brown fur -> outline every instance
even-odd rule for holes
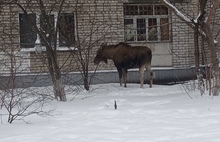
[[[114,60],[113,61],[117,69],[119,74],[120,84],[122,87],[122,82],[124,82],[124,87],[126,87],[127,74],[127,70],[131,68],[139,68],[140,75],[140,79],[141,87],[143,87],[144,79],[144,69],[146,68],[149,74],[150,80],[150,87],[152,87],[153,78],[153,74],[151,70],[151,64],[152,54],[151,49],[145,46],[132,46],[126,43],[120,42],[120,43],[116,45],[112,45],[102,44],[100,48],[98,49],[97,54],[94,60],[95,65],[96,64],[98,64],[102,61],[104,61],[106,64],[108,59]]]

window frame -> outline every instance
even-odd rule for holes
[[[128,3],[124,3],[123,7],[124,13],[124,38],[125,42],[132,42],[130,43],[139,42],[147,42],[151,43],[158,42],[170,42],[171,40],[171,24],[169,24],[171,19],[170,20],[171,13],[169,9],[168,8],[168,13],[165,15],[160,15],[156,14],[156,10],[155,6],[160,6],[163,4],[149,4],[147,3],[143,4],[138,3],[140,4],[135,3],[135,4]],[[149,40],[149,29],[148,24],[149,26],[148,20],[151,19],[156,19],[157,25],[157,40]],[[145,40],[138,40],[138,36],[137,31],[138,31],[137,22],[138,19],[145,19],[145,24],[146,24],[145,28],[146,32],[145,30],[146,35],[145,36]],[[167,40],[162,40],[161,35],[161,29],[162,25],[159,23],[161,23],[161,19],[165,19],[167,18],[168,20],[168,34],[169,39]],[[139,14],[140,12],[139,6],[144,6],[142,5],[147,6],[152,6],[153,8],[153,14],[149,14],[143,15],[144,14]],[[138,14],[136,15],[126,15],[127,10],[126,12],[125,10],[126,6],[138,6]],[[133,24],[132,26],[130,25],[129,24],[128,29],[126,29],[126,25],[125,20],[130,20],[128,19],[133,20]],[[126,30],[130,31],[129,30],[130,27],[132,27],[131,31],[133,31],[134,32],[130,34],[126,34]],[[129,35],[135,40],[130,40],[126,39],[127,35],[128,37]]]
[[[26,24],[27,26],[30,22],[31,21],[27,21],[27,16],[26,18],[24,13],[19,13],[18,16],[19,30],[19,44],[20,48],[29,49],[26,47],[21,47],[26,45],[24,44],[30,44],[30,45],[31,47],[32,45],[31,45],[32,43],[30,43],[24,42],[26,41],[22,42],[21,43],[22,37],[24,35],[20,35],[24,33],[26,34],[30,34],[32,35],[33,33],[34,37],[32,38],[36,38],[37,41],[37,35],[35,31],[34,31],[27,33],[26,32],[28,31],[23,31],[23,33],[21,32],[22,28],[21,27],[21,22],[20,24],[21,20],[20,18],[24,18],[27,22],[22,24],[25,24],[23,25],[26,30]],[[28,13],[29,15],[32,14],[34,15],[36,19],[32,22],[38,22],[36,21],[37,17],[37,14],[35,13]],[[34,48],[35,44],[36,44],[36,40],[35,43],[33,43],[33,45],[34,46],[29,48],[32,49],[30,48]],[[30,27],[32,30],[32,26],[31,26],[27,28],[29,29],[27,30],[30,30]],[[22,17],[19,16],[21,15]],[[22,45],[23,43],[24,45]],[[24,36],[25,38],[25,35]]]
[[[42,45],[41,41],[40,40],[39,34],[36,33],[38,32],[35,32],[37,36],[36,42],[35,40],[35,46],[30,48],[26,48],[21,46],[22,42],[21,44],[21,40],[20,23],[21,25],[20,20],[20,14],[25,14],[23,13],[18,13],[18,17],[19,31],[19,43],[20,51],[23,52],[34,52],[39,51],[38,47],[36,45],[39,44],[41,45],[41,49],[39,50],[44,51],[46,51],[46,47]],[[66,51],[77,50],[76,46],[76,42],[74,46],[69,46],[71,47],[65,46],[60,46],[59,43],[59,28],[58,26],[57,39],[56,41],[57,45],[57,50],[60,51]],[[63,12],[60,14],[72,14],[74,19],[74,33],[75,43],[76,41],[76,34],[77,36],[76,30],[77,32],[76,27],[76,20],[75,13],[71,12]],[[27,13],[30,14],[35,14],[36,16],[36,26],[39,28],[41,28],[41,24],[40,17],[41,14],[37,12],[32,12],[34,13]],[[54,27],[57,27],[58,13],[56,12],[51,12],[52,13],[49,15],[54,15]]]
[[[57,15],[57,17],[60,16],[59,18],[62,16],[65,16],[63,17],[68,16],[73,16],[73,19],[69,19],[72,21],[73,20],[74,24],[73,22],[74,26],[73,29],[70,30],[73,30],[74,38],[75,39],[73,39],[75,43],[73,44],[76,45],[76,30],[77,32],[76,27],[76,17],[74,13],[70,13],[64,12],[65,13],[60,13],[60,15]],[[57,32],[58,35],[57,36],[59,40],[57,41],[58,43],[56,44],[58,44],[60,48],[70,48],[68,47],[64,45],[64,46],[60,44],[62,44],[64,43],[61,43],[60,38],[60,29],[58,26],[58,34]],[[62,21],[61,20],[61,19],[58,20]],[[66,30],[65,28],[64,30]],[[75,47],[74,45],[73,47]],[[57,21],[57,18],[56,19]],[[71,46],[70,47],[71,49]]]

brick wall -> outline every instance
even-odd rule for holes
[[[24,55],[19,52],[19,34],[18,36],[19,31],[18,24],[18,14],[17,9],[13,6],[15,5],[2,5],[0,13],[0,73],[9,73],[13,71],[14,72],[28,72],[29,70],[29,55]]]
[[[87,49],[92,48],[91,53],[91,57],[89,61],[90,63],[89,69],[94,71],[95,67],[93,63],[94,56],[96,55],[96,52],[99,47],[101,43],[106,42],[110,44],[116,44],[119,42],[124,41],[123,12],[123,4],[118,2],[117,0],[112,0],[108,1],[104,0],[93,0],[91,1],[83,1],[86,2],[82,4],[82,8],[78,11],[77,10],[78,16],[78,33],[80,37],[80,42],[83,47],[84,45],[84,49],[89,50]],[[114,65],[110,60],[108,64],[100,63],[98,69],[102,70],[105,69],[115,69]]]
[[[77,4],[75,0],[69,0],[64,6],[63,10],[69,12],[77,13],[77,24],[78,28],[77,33],[80,38],[79,42],[81,47],[83,47],[84,51],[88,51],[89,49],[90,54],[88,57],[84,56],[84,60],[86,57],[89,63],[89,70],[93,70],[96,68],[93,63],[93,60],[97,50],[102,42],[107,42],[113,44],[124,41],[124,34],[123,3],[132,2],[129,0],[79,0]],[[172,37],[171,45],[172,57],[172,63],[174,67],[179,67],[194,66],[194,46],[193,31],[183,22],[172,13],[171,15]],[[9,6],[4,6],[0,13],[0,35],[1,61],[7,58],[4,57],[7,56],[3,50],[9,52],[13,48],[13,53],[17,53],[20,51],[19,44],[19,34],[18,13],[21,12],[14,4]],[[45,66],[45,62],[42,62],[42,57],[34,52],[29,52],[31,53],[17,54],[15,55],[18,60],[20,66],[20,70],[30,70],[31,72],[42,71],[46,70]],[[79,63],[76,59],[75,55],[78,51],[71,52],[63,51],[58,53],[60,65],[63,65],[63,71],[78,71]],[[175,3],[175,7],[176,6],[184,13],[189,16],[194,17],[192,9],[193,10],[195,5],[192,3]],[[111,60],[108,64],[101,63],[98,68],[100,70],[106,70],[115,69],[115,68]],[[0,70],[5,69],[2,62]],[[50,5],[50,1],[47,1],[48,8]],[[220,29],[217,25],[213,29]],[[219,17],[216,22],[220,22]],[[36,7],[32,8],[38,11]]]
[[[173,13],[172,14],[172,39],[173,37],[172,43],[173,61],[173,66],[176,67],[181,67],[194,66],[194,37],[193,30],[182,21]],[[194,6],[192,3],[175,3],[174,5],[179,9],[185,14],[188,16],[194,17],[193,16],[194,10],[193,12]]]
[[[194,34],[193,30],[191,28],[187,27],[185,23],[182,23],[173,13],[172,16],[172,20],[173,46],[173,53],[174,51],[173,58],[173,66],[179,67],[188,66],[195,66],[194,38],[193,34]],[[196,14],[196,0],[193,0],[189,3],[179,4],[175,4],[179,9],[189,17],[193,19],[195,19],[198,14]],[[201,65],[205,62],[210,65],[210,58],[211,58],[209,49],[208,48],[206,40],[202,41],[201,35],[199,38],[200,62]],[[218,8],[216,12],[215,20],[212,22],[213,28],[213,35],[215,38],[218,33],[220,28],[219,29],[220,15],[220,8]],[[208,1],[207,4],[207,10],[206,8],[207,15],[210,11],[209,9],[212,4],[212,1]],[[217,45],[218,51],[220,51],[220,44]],[[203,45],[205,49],[205,53],[203,53],[202,48]],[[219,53],[218,56],[220,57]]]
[[[84,62],[89,62],[88,70],[94,70],[95,68],[93,61],[95,55],[98,48],[101,43],[106,42],[113,44],[124,40],[123,19],[123,10],[122,3],[118,3],[117,0],[105,1],[107,0],[81,0],[76,3],[72,0],[67,2],[69,3],[64,4],[64,11],[71,12],[75,13],[76,25],[77,29],[76,32],[79,37],[78,43],[82,49],[77,49],[75,53],[68,53],[67,51],[63,52],[59,52],[59,59],[60,65],[62,65],[65,67],[61,70],[68,71],[77,71],[82,70],[81,65],[74,54],[76,54],[77,50],[83,50],[82,53],[90,54],[88,56],[86,55],[83,56]],[[38,71],[42,70],[45,71],[45,67],[40,60],[39,55],[32,53],[31,56],[31,71]],[[113,64],[110,60],[108,64],[101,63],[98,68],[99,70],[108,69],[115,69]],[[67,54],[72,54],[68,61],[65,58],[70,55]],[[68,66],[68,69],[64,68]]]

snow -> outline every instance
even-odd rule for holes
[[[201,12],[199,12],[199,13],[195,20],[194,19],[194,23],[198,23],[199,21],[198,20],[201,15]]]
[[[167,5],[174,10],[179,17],[181,17],[181,19],[182,19],[186,22],[192,23],[191,22],[191,20],[184,15],[173,5],[166,0],[163,0],[164,4],[165,2],[166,4]]]
[[[14,121],[11,125],[6,122],[7,117],[2,115],[0,127],[0,140],[3,142],[54,142],[74,142],[72,141],[81,142],[217,142],[220,138],[220,97],[214,97],[206,95],[201,96],[198,90],[192,91],[193,86],[189,83],[184,85],[175,85],[171,86],[159,85],[154,85],[152,89],[145,85],[145,88],[139,88],[139,84],[128,84],[128,88],[119,87],[119,84],[107,84],[91,85],[91,91],[81,91],[77,96],[74,92],[68,91],[68,102],[62,102],[52,101],[51,103],[56,109],[52,116],[48,117],[30,116],[24,119],[31,124],[27,124],[22,121]],[[116,100],[118,109],[114,110],[114,100]],[[188,96],[189,94],[193,99]]]

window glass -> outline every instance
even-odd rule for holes
[[[155,18],[149,18],[148,21],[148,40],[151,41],[157,41],[158,37],[157,32],[157,19]]]
[[[124,8],[124,14],[127,15],[138,15],[138,6],[130,5],[126,6]]]
[[[19,22],[20,42],[20,47],[23,48],[33,48],[35,47],[35,43],[38,37],[40,41],[43,46],[45,46],[45,41],[44,39],[40,39],[40,36],[37,36],[37,32],[35,30],[34,26],[36,26],[41,29],[43,33],[44,32],[46,40],[50,42],[48,43],[53,47],[55,44],[55,42],[59,43],[59,47],[74,47],[75,45],[75,35],[74,14],[72,13],[62,13],[58,16],[58,20],[54,14],[50,15],[39,15],[39,17],[37,17],[35,13],[31,13],[27,15],[29,16],[25,16],[25,14],[19,14]],[[55,28],[55,23],[57,19],[58,21],[58,25],[57,25],[59,30],[57,35],[56,35]],[[56,36],[58,36],[57,38],[58,42],[54,40]],[[32,25],[35,24],[37,25]]]
[[[75,33],[74,35],[75,31],[74,20],[74,15],[71,13],[63,13],[59,15],[59,46],[62,47],[73,47],[75,44]]]
[[[20,34],[20,47],[23,48],[34,48],[35,44],[35,42],[37,39],[37,33],[35,31],[33,24],[37,23],[36,22],[36,14],[34,13],[26,15],[24,14],[19,14],[19,24],[20,32],[19,30]]]
[[[151,4],[124,4],[124,17],[125,37],[125,41],[131,41],[135,42],[142,41],[148,41],[152,42],[159,41],[165,41],[170,40],[169,37],[170,37],[169,32],[170,32],[168,15],[169,13],[168,8],[163,5]]]
[[[134,41],[135,35],[135,31],[133,25],[133,19],[124,19],[125,31],[125,40],[128,41]]]
[[[142,15],[153,15],[153,5],[140,5],[139,8],[139,14]]]
[[[40,26],[43,31],[46,35],[47,41],[49,41],[50,44],[53,48],[55,41],[54,41],[55,39],[55,28],[54,30],[55,24],[55,16],[53,15],[40,15]],[[44,45],[45,45],[44,39],[43,41],[41,38],[41,44]]]
[[[142,41],[146,40],[146,23],[145,19],[137,19],[137,39],[138,41]]]
[[[155,5],[155,15],[168,15],[168,8],[163,5]]]
[[[160,20],[160,24],[161,36],[161,40],[169,40],[169,23],[168,18],[161,18]]]

